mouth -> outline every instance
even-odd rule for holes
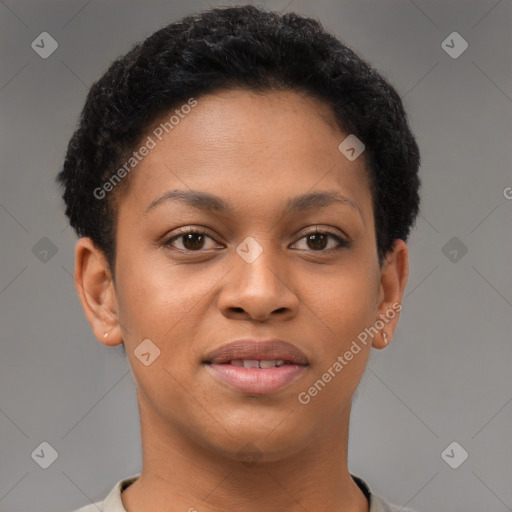
[[[202,362],[206,367],[213,377],[232,389],[245,394],[262,395],[276,392],[291,384],[302,375],[310,364],[304,353],[290,343],[278,339],[264,340],[244,339],[227,344],[209,354]]]

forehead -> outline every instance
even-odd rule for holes
[[[366,222],[371,216],[371,200],[363,157],[350,161],[339,152],[338,145],[349,135],[339,128],[329,105],[317,99],[289,91],[277,91],[257,93],[240,90],[230,90],[198,97],[193,108],[176,108],[164,115],[152,125],[141,141],[142,145],[150,139],[153,147],[131,172],[129,189],[119,208],[142,211],[166,191],[173,189],[191,189],[208,191],[223,197],[237,208],[247,204],[260,204],[281,203],[290,197],[319,189],[337,191],[359,203]]]

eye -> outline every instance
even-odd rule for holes
[[[315,252],[325,252],[327,253],[350,247],[350,242],[343,239],[333,233],[326,231],[319,231],[317,229],[308,233],[298,241],[305,240],[306,247],[298,250],[311,250]],[[330,238],[336,242],[334,246],[326,249]]]
[[[162,244],[166,247],[173,247],[179,250],[186,251],[198,251],[204,248],[205,240],[209,239],[213,241],[213,238],[206,234],[204,230],[189,227],[182,230],[179,234],[175,235],[168,239]],[[177,247],[173,244],[179,239],[181,247]]]
[[[216,247],[205,247],[205,243],[207,239],[215,242],[213,238],[208,235],[204,229],[189,227],[181,229],[179,233],[167,239],[163,244],[165,247],[174,248],[181,251],[190,252],[198,252],[204,249],[213,249]],[[300,250],[309,250],[317,252],[329,253],[350,247],[350,242],[343,239],[335,234],[328,231],[321,231],[315,229],[302,237],[296,244],[304,239],[307,247],[297,248]],[[327,247],[330,240],[335,242],[334,247]],[[176,242],[180,242],[177,247]]]

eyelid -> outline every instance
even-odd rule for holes
[[[351,240],[349,236],[345,232],[338,228],[328,226],[316,225],[314,226],[309,226],[303,230],[299,231],[299,233],[295,236],[303,237],[312,234],[320,233],[321,234],[329,234],[339,238],[345,242],[350,242]]]
[[[192,225],[189,225],[173,230],[173,235],[164,237],[162,244],[164,245],[171,245],[171,242],[177,239],[181,236],[191,233],[205,235],[213,240],[218,243],[214,235],[210,234],[206,228],[200,226]],[[194,251],[188,251],[193,253]],[[196,253],[200,251],[195,251]]]

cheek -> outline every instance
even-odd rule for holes
[[[316,418],[317,428],[321,431],[329,425],[347,405],[356,389],[364,372],[371,347],[371,342],[364,344],[358,337],[366,328],[375,322],[376,308],[376,288],[375,273],[368,269],[351,266],[350,272],[340,273],[326,281],[323,287],[309,296],[310,303],[315,306],[308,308],[316,314],[312,317],[314,338],[318,344],[322,346],[322,350],[315,352],[317,356],[311,368],[311,375],[301,388],[301,395],[296,398],[310,418]]]
[[[307,295],[310,309],[323,324],[319,323],[319,327],[330,335],[330,348],[341,349],[346,343],[350,344],[351,340],[367,327],[376,321],[378,283],[376,273],[371,267],[362,265],[352,265],[336,269],[328,278],[323,280],[323,285]]]
[[[186,396],[177,383],[189,379],[194,366],[195,356],[191,351],[190,339],[199,338],[205,306],[208,300],[208,294],[218,277],[199,272],[185,271],[182,266],[156,261],[149,264],[140,260],[133,255],[118,265],[118,295],[119,317],[127,354],[136,382],[148,400],[157,408],[159,403],[166,404],[171,399],[182,408],[191,406],[186,404]],[[137,358],[143,352],[139,347],[142,341],[148,339],[152,341],[159,351],[146,343],[144,352],[153,352],[158,354],[152,362],[147,366]]]
[[[119,319],[127,337],[124,342],[135,344],[146,338],[152,339],[160,347],[164,347],[168,338],[179,338],[180,334],[188,329],[202,309],[203,302],[218,279],[218,275],[174,264],[163,258],[138,257],[133,254],[118,264],[118,292]],[[172,347],[179,350],[179,346]]]

